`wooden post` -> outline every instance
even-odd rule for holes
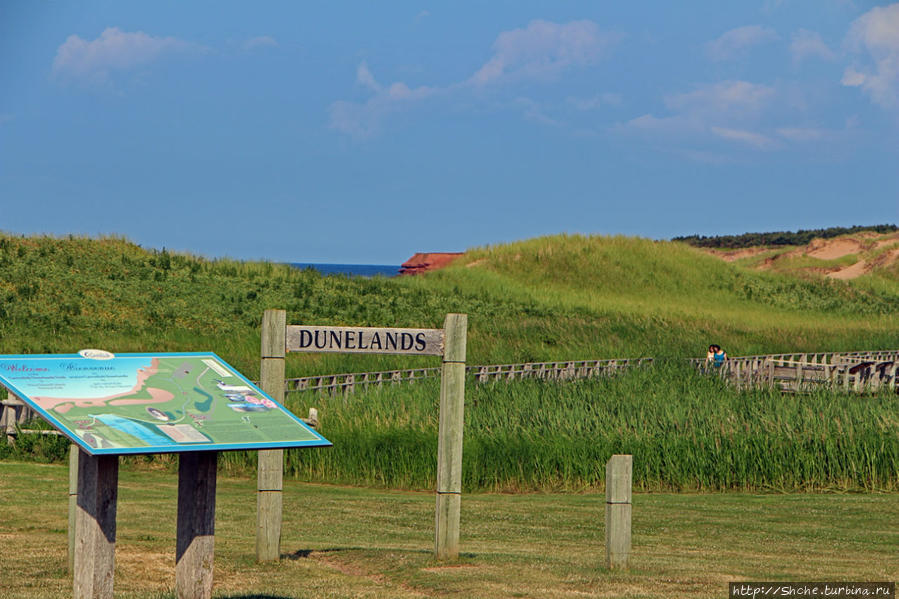
[[[443,361],[440,394],[436,504],[436,527],[435,553],[437,559],[454,559],[458,557],[459,549],[461,494],[464,393],[467,327],[467,314],[447,314],[445,321],[445,347]]]
[[[118,456],[93,456],[81,451],[78,460],[78,488],[73,586],[75,599],[113,599],[113,594],[118,466]]]
[[[632,484],[632,455],[613,455],[606,464],[606,498],[605,515],[606,549],[606,567],[610,569],[627,569],[631,546]]]
[[[211,451],[187,452],[179,454],[179,470],[177,526],[175,584],[178,599],[210,599],[212,594],[214,551],[214,534],[217,452]]]
[[[68,570],[70,574],[74,574],[74,568],[76,536],[76,522],[77,514],[79,458],[80,448],[75,444],[71,444],[69,454],[69,478],[68,501]]]
[[[3,408],[3,421],[5,425],[5,432],[8,445],[14,445],[17,432],[16,428],[22,419],[22,414],[24,411],[22,402],[19,398],[10,392],[8,392],[6,402]]]
[[[6,438],[7,444],[11,446],[14,442],[14,437],[10,435],[7,429],[7,424],[9,409],[5,402],[0,404],[0,432],[2,432]]]
[[[275,450],[259,450],[258,455],[257,478],[257,515],[256,556],[258,561],[277,561],[280,557],[280,547],[282,515],[283,461],[283,449]],[[285,361],[286,347],[286,310],[266,310],[263,316],[262,329],[260,383],[260,388],[280,403],[284,398]]]

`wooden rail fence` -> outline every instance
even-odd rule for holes
[[[466,367],[466,375],[480,383],[501,380],[509,380],[525,378],[534,378],[550,380],[568,380],[611,375],[635,366],[640,366],[652,363],[652,358],[631,359],[589,360],[473,366]],[[359,387],[364,388],[389,384],[413,382],[438,376],[440,372],[440,368],[421,368],[378,372],[323,375],[286,379],[286,392],[317,391],[331,394],[353,392]]]
[[[766,356],[746,356],[728,359],[722,367],[716,369],[701,361],[695,361],[704,370],[715,370],[738,388],[748,388],[762,386],[774,386],[786,392],[808,392],[823,386],[857,392],[875,391],[884,387],[897,388],[897,373],[899,369],[899,350],[870,352],[798,354],[782,354]]]

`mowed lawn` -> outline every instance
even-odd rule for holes
[[[275,564],[255,564],[255,480],[220,478],[218,483],[215,564],[215,596],[232,598],[357,597],[726,597],[728,581],[763,580],[897,581],[899,570],[899,494],[637,494],[634,499],[632,568],[627,572],[608,572],[604,567],[603,494],[471,494],[463,496],[461,560],[450,565],[433,561],[433,494],[285,482],[282,560]],[[71,595],[70,579],[66,571],[67,469],[63,466],[0,462],[0,598],[57,598]],[[127,466],[120,473],[115,585],[117,598],[173,598],[177,475]]]

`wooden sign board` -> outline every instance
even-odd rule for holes
[[[213,353],[114,354],[87,349],[79,354],[51,355],[0,355],[0,382],[90,455],[165,453],[328,446],[329,442]]]
[[[318,326],[288,325],[286,329],[286,348],[288,352],[368,353],[415,355],[433,355],[440,356],[444,355],[445,335],[443,329],[422,329]]]

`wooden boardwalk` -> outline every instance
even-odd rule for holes
[[[574,361],[544,362],[475,366],[466,366],[466,375],[480,383],[502,380],[510,380],[526,378],[535,378],[549,380],[568,380],[611,375],[632,367],[650,364],[653,358],[588,360]],[[389,384],[414,382],[438,376],[441,370],[436,367],[375,372],[323,375],[286,379],[286,393],[305,391],[317,391],[333,394],[353,392],[358,388],[364,389],[371,386],[379,387]]]
[[[783,354],[729,358],[723,367],[716,369],[710,367],[700,360],[693,361],[701,368],[708,371],[715,371],[740,389],[761,386],[774,386],[785,392],[810,392],[817,388],[825,387],[854,392],[871,392],[886,387],[897,389],[897,372],[899,368],[899,351],[895,350],[841,353]]]

